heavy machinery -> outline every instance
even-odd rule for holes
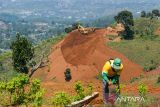
[[[95,28],[86,27],[88,28],[86,28],[80,25],[78,25],[78,30],[81,34],[86,35],[90,33],[95,32]]]

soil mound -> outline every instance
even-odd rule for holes
[[[66,62],[74,66],[87,65],[88,67],[92,66],[96,68],[97,71],[95,71],[96,75],[98,70],[98,72],[101,72],[104,62],[111,58],[115,58],[118,57],[122,59],[124,66],[124,71],[122,74],[122,80],[127,80],[132,78],[132,77],[140,75],[142,71],[141,67],[138,65],[129,60],[123,55],[115,51],[108,47],[107,48],[106,40],[107,30],[105,29],[98,29],[100,30],[96,30],[94,33],[87,35],[83,35],[77,31],[74,31],[72,32],[66,37],[61,45],[61,50],[64,58]],[[93,69],[91,68],[87,70],[89,71],[84,71],[87,73],[93,72]]]

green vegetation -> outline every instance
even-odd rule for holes
[[[80,81],[78,81],[75,85],[74,90],[75,88],[76,94],[77,92],[76,100],[80,100],[84,98],[85,97],[84,88]]]
[[[0,62],[2,62],[7,59],[12,57],[12,52],[6,52],[0,55]]]
[[[3,106],[16,106],[24,104],[27,105],[30,103],[34,105],[35,107],[39,107],[42,103],[42,100],[44,91],[45,90],[41,89],[40,85],[40,81],[35,79],[35,80],[30,81],[28,76],[24,75],[18,75],[18,76],[13,78],[9,81],[1,81],[0,84],[0,105]]]
[[[156,30],[160,25],[160,20],[154,19],[156,18],[151,19],[147,18],[137,18],[139,19],[135,19],[135,23],[134,28],[135,36],[138,37],[145,39],[154,39],[155,38],[155,34],[154,33]]]
[[[52,100],[52,104],[54,107],[58,107],[56,106],[61,107],[65,107],[65,105],[67,105],[71,103],[71,98],[67,93],[63,92],[58,92],[58,94],[57,92],[55,96]]]
[[[73,96],[73,100],[75,101],[82,100],[85,96],[89,95],[93,92],[93,88],[92,84],[88,84],[87,89],[85,88],[84,87],[80,81],[77,81],[75,84],[74,88],[77,94],[76,96]]]
[[[78,29],[79,24],[80,25],[83,25],[83,23],[79,22],[75,22],[77,23],[73,23],[72,26],[65,28],[65,32],[68,33],[72,32],[74,30]]]
[[[88,95],[91,95],[93,91],[93,87],[92,84],[88,84],[87,88],[84,87],[80,81],[77,81],[75,84],[74,88],[76,93],[76,94],[75,96],[71,96],[64,92],[60,92],[56,93],[56,95],[51,99],[52,103],[53,106],[55,107],[59,106],[57,107],[64,107],[72,102],[81,100]]]
[[[131,41],[123,40],[125,41],[117,42],[109,42],[108,45],[112,47],[114,49],[120,52],[126,56],[128,58],[134,62],[135,62],[142,66],[146,71],[154,69],[160,64],[160,56],[159,58],[160,52],[159,48],[160,46],[160,38],[155,38],[157,39],[151,40],[135,39]]]
[[[24,74],[20,74],[8,81],[6,80],[0,82],[0,106],[21,106],[21,105],[38,107],[42,106],[44,99],[43,101],[44,93],[44,89],[41,88],[40,80],[36,79],[29,80],[29,78],[28,76]],[[80,81],[79,81],[75,83],[75,87],[74,87],[76,94],[77,95],[71,96],[64,92],[60,92],[56,93],[54,97],[50,100],[53,106],[56,107],[63,107],[66,105],[70,104],[70,103],[75,101],[82,100],[85,96],[90,95],[91,95],[93,91],[93,87],[92,84],[88,84],[87,88],[86,86],[85,88]]]
[[[117,16],[114,17],[116,22],[118,23],[122,23],[124,26],[125,30],[126,31],[122,32],[121,36],[123,36],[121,37],[128,40],[129,39],[133,39],[134,37],[133,38],[134,34],[134,30],[133,32],[132,28],[134,25],[133,16],[131,12],[126,10],[124,11],[119,12]]]
[[[46,60],[48,59],[48,55],[52,52],[53,48],[52,50],[53,45],[54,45],[64,38],[65,37],[64,35],[66,34],[59,34],[61,35],[56,35],[53,37],[46,40],[42,41],[36,45],[34,47],[34,56],[30,62],[28,63],[29,67],[31,67],[39,62],[40,62],[42,55],[44,55],[44,59]],[[1,75],[0,80],[2,79],[3,80],[4,78],[8,80],[10,80],[12,77],[17,76],[18,72],[15,71],[13,67],[12,54],[12,52],[6,52],[0,55],[0,65],[2,66],[0,66],[1,71],[0,69],[0,75]],[[1,68],[4,68],[2,69]]]
[[[139,95],[139,99],[136,101],[132,99],[135,99],[135,97],[138,97],[138,96],[136,96],[132,94],[124,94],[124,92],[121,96],[123,97],[119,97],[122,99],[117,101],[116,102],[116,107],[144,107],[148,106],[157,102],[157,98],[148,94],[148,88],[145,84],[141,83],[140,83],[137,88],[139,93]],[[131,98],[132,96],[133,98]]]
[[[152,104],[155,104],[157,102],[157,98],[156,98],[153,96],[147,95],[146,99],[145,97],[143,101],[141,98],[143,97],[140,97],[140,99],[136,101],[135,102],[132,98],[132,101],[131,98],[132,97],[134,98],[138,96],[132,95],[126,94],[128,95],[124,94],[120,96],[123,96],[125,98],[126,96],[126,100],[128,97],[130,99],[128,102],[127,99],[125,102],[124,100],[120,102],[121,101],[117,101],[115,104],[116,107],[147,107]]]
[[[148,91],[148,88],[145,84],[141,83],[138,85],[138,91],[140,96],[145,97]]]
[[[138,18],[134,20],[134,28],[133,26],[134,31],[134,35],[135,39],[131,40],[124,40],[120,42],[111,42],[107,44],[112,47],[114,49],[120,52],[126,56],[131,60],[137,63],[143,67],[145,71],[149,71],[155,69],[160,63],[160,56],[159,58],[160,52],[160,48],[159,50],[160,44],[160,37],[155,35],[155,32],[160,25],[160,20],[158,20],[155,18],[148,18],[144,17],[142,18]],[[145,14],[145,12],[141,12],[144,14]]]
[[[28,73],[28,69],[27,65],[29,61],[33,58],[34,54],[34,49],[31,42],[29,41],[24,37],[23,37],[18,33],[17,32],[16,40],[11,43],[12,54],[13,66],[15,70],[20,72],[28,74],[26,73]]]
[[[155,17],[160,17],[160,11],[158,9],[154,9],[154,10],[151,11],[153,12],[149,12],[147,13],[146,11],[142,11],[141,13],[141,17],[151,18],[151,19]]]
[[[35,51],[35,55],[33,56],[36,56],[32,59],[36,62],[39,62],[40,60],[40,58],[43,54],[45,58],[47,58],[49,54],[53,51],[55,50],[52,49],[53,45],[54,45],[62,40],[65,36],[65,34],[63,33],[59,35],[57,35],[55,36],[46,40],[42,41],[35,46],[34,47]]]

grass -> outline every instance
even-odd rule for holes
[[[142,66],[143,68],[148,69],[150,68],[151,67],[156,66],[156,68],[159,64],[160,66],[160,48],[159,50],[160,44],[160,37],[157,37],[157,38],[153,40],[147,39],[146,40],[142,39],[126,40],[121,41],[123,42],[110,42],[106,45],[108,45],[112,48],[120,52],[126,56],[127,58],[136,63]],[[149,67],[149,68],[145,68],[148,67]]]
[[[0,55],[0,62],[2,62],[7,59],[10,58],[11,58],[12,54],[12,52],[8,51],[10,52],[6,52]]]
[[[62,35],[59,35],[55,37],[50,38],[41,42],[35,46],[35,57],[33,59],[34,61],[39,62],[42,55],[43,53],[44,55],[44,57],[47,58],[48,56],[52,51],[52,49],[53,45],[54,45],[60,41],[65,37],[64,34],[60,34]]]

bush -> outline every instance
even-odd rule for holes
[[[55,97],[51,99],[52,103],[53,106],[56,107],[63,107],[69,104],[74,101],[78,101],[83,99],[84,97],[92,94],[93,90],[93,85],[92,84],[88,84],[87,88],[85,90],[84,87],[80,81],[78,81],[77,83],[76,81],[74,88],[77,94],[75,96],[71,96],[64,92],[60,92],[56,93]]]
[[[148,87],[144,84],[142,83],[141,82],[138,86],[139,95],[145,97],[148,91]]]
[[[134,29],[135,33],[140,37],[144,39],[151,39],[151,40],[155,38],[156,38],[155,34],[154,34],[156,30],[159,26],[159,21],[155,19],[143,18],[138,18],[140,19],[136,19]]]
[[[37,107],[41,106],[42,102],[43,95],[44,91],[40,88],[40,81],[38,80],[34,80],[31,82],[29,81],[29,77],[25,75],[17,75],[19,76],[15,77],[9,81],[8,82],[4,81],[5,82],[0,82],[0,95],[1,95],[0,98],[1,99],[3,95],[4,97],[5,96],[4,98],[3,96],[3,99],[4,100],[0,100],[0,104],[0,105],[7,106],[16,105],[14,106],[23,104],[27,105],[29,103],[33,103],[33,105]],[[29,90],[26,90],[27,89]],[[6,96],[5,95],[8,95]],[[7,101],[9,102],[6,102]]]
[[[44,93],[44,91],[45,90],[41,89],[40,84],[40,80],[36,79],[34,79],[31,84],[29,94],[28,92],[29,99],[28,97],[28,101],[32,101],[33,105],[37,107],[41,106],[42,104],[43,97]]]
[[[76,96],[77,99],[74,100],[80,100],[84,98],[85,97],[84,88],[81,82],[79,81],[77,82],[76,83],[74,88],[77,94],[77,98]]]
[[[52,100],[52,103],[54,107],[63,107],[69,104],[70,102],[71,104],[71,98],[67,93],[63,92],[59,92],[59,94],[58,92]]]
[[[93,85],[92,84],[88,84],[87,91],[86,90],[86,95],[91,95],[93,92]]]

